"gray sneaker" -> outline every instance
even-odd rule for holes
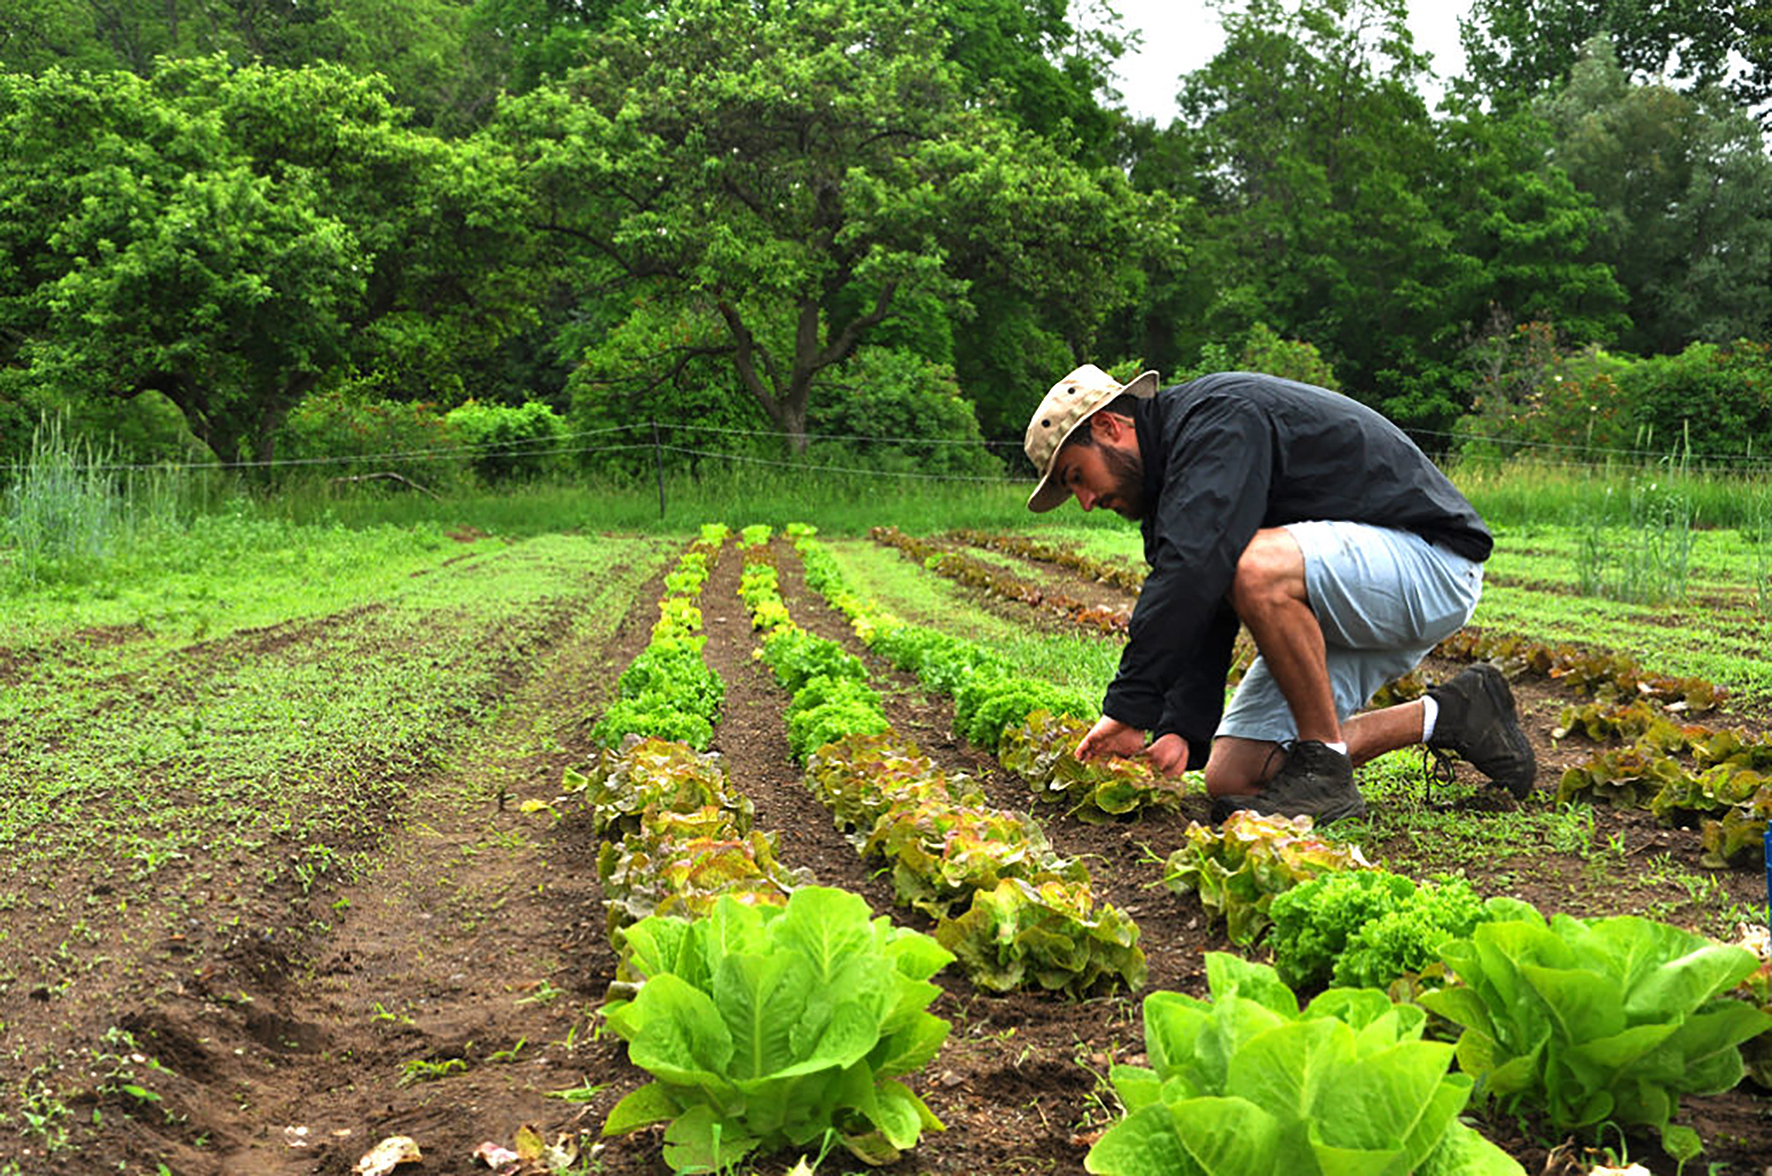
[[[1429,747],[1455,753],[1520,800],[1531,793],[1536,774],[1536,756],[1518,721],[1514,699],[1504,676],[1490,663],[1477,663],[1428,693],[1440,706],[1433,736],[1427,742]]]
[[[1213,797],[1211,819],[1219,824],[1234,812],[1247,809],[1265,815],[1295,816],[1310,815],[1318,827],[1340,819],[1363,817],[1368,809],[1352,779],[1351,759],[1317,741],[1298,741],[1285,746],[1285,762],[1256,795]]]

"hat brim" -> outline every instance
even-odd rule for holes
[[[1052,461],[1026,503],[1029,510],[1036,513],[1046,513],[1060,506],[1071,495],[1069,489],[1053,480],[1053,468],[1059,455],[1075,433],[1086,424],[1101,407],[1122,395],[1131,395],[1139,399],[1149,399],[1156,394],[1159,377],[1156,371],[1148,371],[1141,374],[1128,384],[1116,390],[1105,390],[1099,402],[1082,415],[1064,435],[1053,451]]]

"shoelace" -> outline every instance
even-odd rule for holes
[[[1436,780],[1445,788],[1450,788],[1456,784],[1455,760],[1451,754],[1440,748],[1426,743],[1422,745],[1422,762],[1424,793],[1424,806],[1432,808],[1451,808],[1451,801],[1436,801],[1434,788]]]

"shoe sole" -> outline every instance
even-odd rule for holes
[[[1509,686],[1500,671],[1488,663],[1479,663],[1476,667],[1484,690],[1497,710],[1505,716],[1505,728],[1512,742],[1519,743],[1513,750],[1524,755],[1528,766],[1522,775],[1507,778],[1497,777],[1491,779],[1491,783],[1504,788],[1517,800],[1523,800],[1532,792],[1536,777],[1537,763],[1535,754],[1518,721],[1517,709]]]
[[[1218,826],[1238,811],[1253,811],[1259,815],[1292,817],[1304,814],[1312,817],[1314,826],[1321,826],[1345,819],[1362,818],[1367,815],[1368,807],[1361,797],[1333,807],[1325,812],[1287,812],[1280,808],[1263,806],[1260,802],[1262,798],[1258,795],[1236,798],[1242,802],[1234,805],[1224,803],[1224,798],[1213,798],[1210,814],[1211,823]]]

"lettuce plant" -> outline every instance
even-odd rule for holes
[[[1143,1003],[1148,1067],[1117,1065],[1110,1076],[1128,1115],[1105,1133],[1086,1156],[1085,1170],[1105,1176],[1411,1176],[1522,1176],[1521,1166],[1457,1118],[1472,1092],[1470,1077],[1449,1071],[1452,1046],[1421,1040],[1426,1013],[1369,989],[1329,989],[1301,1013],[1296,998],[1271,969],[1221,952],[1207,954],[1210,1002],[1171,992],[1152,993]]]
[[[1130,991],[1143,987],[1147,972],[1146,958],[1138,945],[1139,929],[1130,917],[1108,903],[1096,907],[1087,880],[1046,874],[1031,878],[1005,877],[994,888],[977,890],[968,909],[958,917],[940,919],[935,938],[959,957],[975,985],[1003,993],[1033,983],[1081,997],[1101,986],[1124,983]]]
[[[872,917],[863,899],[843,891],[811,886],[794,892],[785,907],[751,906],[723,897],[708,916],[693,922],[657,917],[645,918],[627,930],[632,969],[646,977],[631,1001],[614,1001],[603,1009],[609,1027],[629,1043],[629,1059],[655,1079],[618,1102],[603,1126],[606,1134],[623,1133],[666,1121],[664,1160],[675,1172],[726,1170],[752,1154],[813,1145],[830,1134],[867,1163],[887,1163],[916,1143],[923,1130],[942,1128],[932,1111],[896,1077],[916,1071],[936,1055],[951,1025],[925,1010],[941,990],[928,979],[954,958],[927,936]]]
[[[1703,1148],[1695,1131],[1671,1122],[1680,1095],[1717,1093],[1732,1088],[1744,1073],[1739,1044],[1772,1027],[1772,1016],[1724,994],[1758,968],[1760,960],[1742,948],[1725,946],[1684,930],[1633,915],[1586,921],[1564,915],[1534,916],[1479,925],[1469,938],[1448,944],[1440,955],[1463,985],[1420,996],[1421,1004],[1464,1028],[1456,1049],[1461,1068],[1477,1079],[1483,1091],[1510,1109],[1524,1105],[1540,1109],[1558,1132],[1613,1124],[1656,1128],[1669,1155],[1687,1160]]]
[[[1037,709],[1027,714],[1022,722],[1003,728],[998,754],[1000,764],[1020,777],[1042,801],[1065,801],[1071,814],[1085,821],[1103,821],[1148,807],[1176,809],[1185,790],[1181,782],[1157,772],[1148,760],[1115,758],[1089,764],[1078,760],[1073,752],[1089,728],[1089,723],[1073,716]]]
[[[825,744],[848,735],[881,733],[890,728],[877,692],[864,682],[850,677],[821,676],[810,679],[800,687],[784,713],[790,751],[797,762],[804,763],[812,752]]]
[[[1185,844],[1172,853],[1165,865],[1163,883],[1177,894],[1197,893],[1207,915],[1225,919],[1232,943],[1251,945],[1269,926],[1268,910],[1275,896],[1326,871],[1371,867],[1357,846],[1334,844],[1313,834],[1310,817],[1265,816],[1246,810],[1235,813],[1216,829],[1193,823],[1185,833]]]
[[[1386,987],[1397,979],[1435,964],[1443,944],[1467,936],[1481,922],[1536,913],[1530,906],[1505,897],[1483,901],[1463,879],[1418,885],[1413,880],[1380,869],[1329,872],[1275,897],[1269,909],[1276,969],[1283,980],[1297,989],[1330,984],[1352,987]]]

